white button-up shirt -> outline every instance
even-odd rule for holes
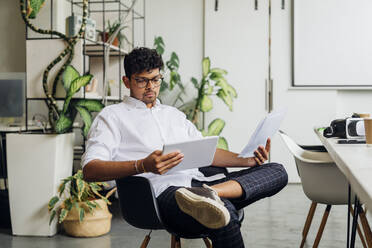
[[[96,117],[91,126],[86,144],[86,151],[82,158],[82,167],[91,161],[97,159],[107,161],[130,161],[143,159],[156,150],[162,150],[164,144],[203,138],[202,135],[197,129],[186,117],[184,113],[173,107],[162,104],[157,100],[155,105],[151,108],[147,108],[146,104],[141,101],[125,95],[123,102],[105,107]],[[156,196],[159,196],[164,190],[170,186],[178,186],[191,187],[191,181],[193,178],[201,181],[210,181],[225,177],[222,173],[211,177],[206,177],[197,169],[189,169],[170,174],[160,175],[152,173],[143,173],[139,175],[148,178],[151,182],[154,188]]]

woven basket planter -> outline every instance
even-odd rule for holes
[[[111,228],[111,221],[112,215],[109,211],[106,203],[102,200],[94,200],[95,203],[99,204],[100,207],[95,208],[92,213],[86,212],[84,219],[81,223],[79,220],[79,215],[77,209],[73,208],[69,213],[66,218],[63,222],[63,227],[67,234],[76,237],[94,237],[103,235],[109,232]],[[81,203],[79,205],[87,209],[89,208],[85,204]]]

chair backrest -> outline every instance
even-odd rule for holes
[[[320,203],[334,205],[347,204],[348,196],[348,184],[346,179],[330,157],[328,153],[322,152],[307,151],[303,149],[285,133],[280,132],[280,135],[295,159],[296,166],[301,180],[304,193],[311,200]]]
[[[153,188],[150,182],[147,178],[136,176],[130,176],[120,179],[116,180],[116,182],[121,210],[123,218],[130,224],[138,228],[155,230],[156,229],[164,229],[160,215]]]

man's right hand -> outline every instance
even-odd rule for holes
[[[172,168],[177,165],[182,161],[184,156],[182,153],[178,152],[174,152],[163,155],[161,150],[156,150],[147,157],[141,161],[137,161],[140,163],[143,163],[143,166],[146,172],[151,172],[157,174],[163,174],[165,173]],[[141,169],[141,165],[139,164],[139,165]]]

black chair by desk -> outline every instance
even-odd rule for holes
[[[171,248],[181,248],[180,238],[193,239],[203,238],[204,241],[207,248],[213,247],[206,234],[202,234],[195,236],[183,236],[176,233],[169,228],[162,220],[153,188],[150,182],[147,178],[136,176],[131,176],[116,180],[117,187],[121,211],[123,217],[130,225],[142,229],[153,230],[166,229],[171,235]],[[204,175],[208,176],[219,173],[226,173],[227,169],[220,167],[206,167],[201,170]],[[146,248],[150,240],[150,234],[145,236],[140,248]],[[239,219],[241,223],[244,218],[244,212],[242,208],[239,212]]]

